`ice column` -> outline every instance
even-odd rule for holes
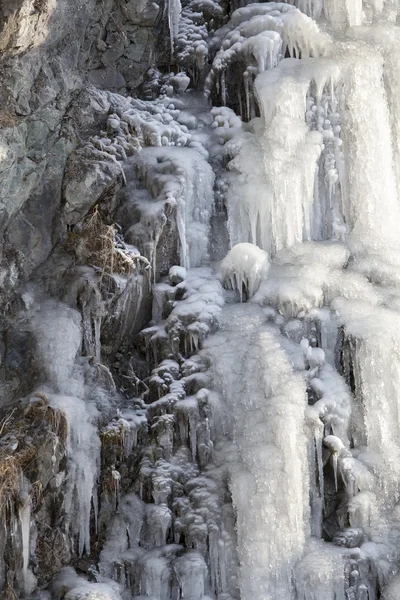
[[[220,333],[210,339],[207,351],[211,354],[216,383],[220,385],[230,412],[234,418],[234,439],[238,452],[237,462],[231,473],[231,485],[233,500],[237,515],[238,548],[240,563],[240,587],[242,600],[284,600],[293,597],[292,575],[295,564],[301,557],[309,527],[307,442],[304,432],[304,416],[306,404],[305,384],[295,374],[279,344],[278,338],[274,330],[263,325],[263,313],[258,307],[247,305],[226,308],[223,314]]]

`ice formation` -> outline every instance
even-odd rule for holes
[[[165,10],[177,72],[153,77],[160,94],[156,100],[131,99],[105,92],[100,95],[110,108],[105,128],[78,151],[81,157],[116,163],[121,187],[113,216],[120,227],[115,247],[139,269],[95,277],[95,265],[78,266],[69,273],[71,284],[62,301],[26,297],[27,321],[40,367],[37,395],[27,400],[27,412],[36,410],[40,399],[65,425],[64,438],[54,433],[53,467],[61,463],[59,447],[64,443],[64,471],[54,472],[55,486],[62,487],[63,533],[76,560],[90,560],[90,582],[67,568],[53,584],[52,597],[157,600],[393,600],[399,597],[400,548],[400,276],[400,211],[399,12],[396,0],[292,0],[285,2],[232,2],[229,15],[224,2],[211,0],[167,0]],[[11,522],[21,547],[21,578],[27,595],[33,589],[32,492],[25,479],[17,487],[18,517]],[[123,329],[110,349],[102,347],[105,329],[111,339],[118,324]],[[5,449],[14,449],[14,440],[4,437]],[[113,359],[102,365],[108,351]]]
[[[242,302],[243,296],[243,292],[250,298],[255,294],[261,282],[267,275],[269,267],[269,262],[267,253],[256,246],[248,243],[242,243],[234,246],[220,264],[221,277],[225,284],[238,291]]]
[[[167,5],[168,21],[171,43],[171,48],[173,52],[176,37],[177,38],[180,19],[182,8],[180,0],[167,0]]]
[[[272,327],[265,326],[263,310],[254,307],[228,307],[220,323],[220,332],[207,342],[207,349],[220,390],[233,417],[233,436],[237,450],[231,477],[233,503],[237,512],[238,550],[240,565],[240,586],[242,598],[291,598],[294,592],[292,588],[292,570],[302,554],[308,530],[308,481],[305,464],[300,457],[306,455],[306,440],[303,427],[306,402],[306,389],[301,377],[293,373],[291,365],[279,345],[278,337]],[[263,528],[265,523],[269,533]]]

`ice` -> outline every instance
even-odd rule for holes
[[[207,572],[207,568],[203,558],[200,554],[194,551],[188,551],[175,561],[174,569],[179,583],[181,597],[190,600],[202,600],[205,589],[205,577]]]
[[[220,272],[223,283],[234,290],[238,291],[241,303],[243,299],[243,292],[249,298],[253,297],[262,280],[266,278],[269,270],[269,261],[267,253],[253,244],[247,243],[242,243],[234,246],[220,264]]]
[[[23,565],[22,570],[25,594],[29,594],[33,591],[31,587],[31,583],[28,570],[30,553],[30,538],[31,516],[31,499],[27,491],[20,496],[26,496],[21,498],[21,505],[19,509],[19,517],[21,525],[22,545]]]
[[[139,544],[144,519],[145,511],[144,503],[134,493],[123,495],[120,500],[117,514],[115,514],[108,525],[107,532],[107,540],[101,552],[99,564],[101,573],[107,577],[112,577],[114,570],[114,563],[118,562],[122,553],[131,548],[136,548]]]
[[[136,319],[148,301],[152,319],[136,338],[136,325],[115,348],[117,356],[128,348],[132,379],[142,379],[143,397],[118,399],[111,373],[115,365],[100,365],[104,297],[80,265],[79,292],[86,302],[80,315],[74,283],[60,302],[22,291],[41,387],[52,409],[62,412],[68,428],[63,528],[76,558],[86,553],[100,568],[89,572],[99,583],[88,582],[68,568],[51,589],[55,598],[186,600],[392,600],[399,597],[400,483],[400,165],[400,12],[397,0],[305,0],[269,1],[167,0],[162,15],[170,32],[172,73],[148,72],[148,100],[126,98],[106,91],[98,94],[110,109],[102,131],[77,150],[83,157],[118,164],[125,205],[116,211],[127,243],[119,249],[152,273],[153,285],[139,271],[125,288],[116,276],[112,280],[121,292],[114,321]],[[20,580],[28,596],[34,586],[28,560],[33,558],[33,505],[29,487],[21,496],[12,533],[19,543]],[[97,484],[101,484],[99,428],[102,439],[118,436],[117,459],[108,465],[111,487],[101,493],[96,546],[89,547],[97,525]],[[107,374],[111,399],[87,381],[95,374]],[[127,588],[123,591],[103,577],[113,578]],[[175,248],[162,248],[166,236]],[[75,563],[86,569],[86,558]]]
[[[64,501],[67,527],[70,531],[72,547],[74,544],[74,535],[78,539],[78,554],[90,553],[90,520],[99,470],[100,441],[95,421],[98,415],[97,411],[93,404],[85,401],[86,390],[83,371],[76,363],[76,358],[82,342],[81,315],[63,303],[54,301],[47,301],[31,314],[30,323],[36,343],[36,350],[43,366],[46,382],[44,393],[50,406],[63,414],[66,421],[66,444],[68,461],[67,480]]]
[[[85,550],[86,554],[90,554],[90,519],[92,507],[95,501],[95,490],[99,473],[100,441],[97,429],[93,422],[98,414],[93,406],[87,406],[84,400],[76,397],[57,395],[50,395],[49,402],[51,406],[61,411],[65,416],[68,428],[66,441],[67,445],[68,464],[67,485],[64,502],[70,530],[72,534],[78,537],[78,552],[81,556]]]
[[[292,598],[292,569],[302,554],[308,529],[308,478],[303,470],[307,461],[307,447],[303,426],[306,404],[304,383],[294,375],[273,331],[263,325],[263,312],[255,306],[241,305],[224,308],[220,332],[207,342],[207,352],[212,361],[215,383],[223,393],[229,409],[234,415],[234,438],[238,451],[238,461],[231,472],[231,486],[237,518],[239,559],[241,563],[240,585],[242,598]],[[260,526],[260,516],[264,523],[268,523],[268,536]],[[294,496],[298,499],[295,503],[290,500]],[[285,514],[285,520],[280,519],[280,514]]]
[[[47,379],[58,391],[63,392],[69,389],[69,383],[77,354],[82,342],[81,323],[81,317],[79,313],[64,304],[51,301],[47,301],[40,308],[32,314],[31,323],[36,342],[38,356],[45,369]]]
[[[298,564],[296,572],[296,585],[298,596],[302,600],[310,600],[322,598],[325,600],[345,600],[344,571],[344,566],[342,552],[338,549],[333,548],[323,542],[317,543],[314,542],[307,550],[306,557]]]
[[[197,82],[201,77],[209,55],[209,43],[214,31],[214,23],[223,17],[223,10],[218,0],[189,0],[184,3],[181,17],[177,42],[177,55],[179,63],[186,71],[192,75],[193,80]]]
[[[383,591],[383,597],[382,595],[383,600],[396,600],[399,598],[400,594],[400,576],[396,576],[393,580]]]
[[[121,600],[120,591],[120,586],[115,582],[111,581],[95,583],[90,582],[83,578],[77,575],[73,568],[69,567],[64,567],[61,571],[52,585],[52,589],[54,597],[60,600],[64,598],[67,600],[82,600],[86,599],[101,600]]]
[[[207,161],[194,149],[181,150],[177,149],[148,148],[142,150],[137,160],[137,168],[156,202],[146,205],[146,210],[143,214],[142,222],[133,226],[130,231],[131,236],[141,235],[142,230],[148,231],[149,213],[160,210],[160,203],[166,204],[176,210],[176,218],[180,244],[181,266],[185,268],[200,266],[207,258],[208,248],[209,223],[212,209],[214,175]],[[154,262],[154,255],[150,259]]]
[[[249,119],[255,116],[255,106],[253,90],[254,78],[268,69],[273,69],[284,57],[287,49],[291,56],[320,56],[331,39],[328,35],[320,31],[314,21],[295,8],[279,2],[252,4],[234,11],[229,22],[216,33],[212,43],[218,50],[213,61],[212,69],[208,77],[207,87],[210,92],[214,87],[220,92],[221,104],[225,105],[230,94],[229,86],[227,92],[226,85],[227,75],[236,82],[238,78],[232,67],[239,63],[241,67],[240,75],[244,83],[246,111],[242,115]]]
[[[160,504],[158,505],[147,505],[147,511],[146,515],[147,521],[147,527],[151,530],[150,537],[153,546],[163,546],[166,544],[167,534],[170,528],[172,522],[171,511],[165,504]]]
[[[329,291],[329,277],[332,272],[344,265],[348,257],[348,251],[343,245],[334,243],[328,244],[305,243],[280,252],[272,262],[268,278],[261,284],[259,289],[253,298],[254,303],[270,303],[286,317],[296,317],[304,311],[309,311],[322,306],[324,301],[324,292],[327,287]]]
[[[182,12],[181,0],[167,0],[168,20],[169,29],[171,42],[171,50],[173,53],[175,41],[178,35],[179,24],[180,20],[181,10]]]

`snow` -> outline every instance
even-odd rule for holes
[[[222,280],[224,284],[238,291],[241,303],[243,299],[243,291],[250,298],[255,294],[262,280],[267,277],[269,266],[269,262],[267,253],[253,244],[246,243],[242,243],[234,246],[220,264],[220,271]]]
[[[185,268],[180,266],[172,266],[169,270],[168,276],[171,284],[174,285],[178,284],[185,280],[187,275],[187,272]]]
[[[121,600],[120,591],[120,587],[116,583],[112,581],[92,583],[77,575],[72,567],[64,567],[61,571],[52,585],[52,590],[55,598],[64,598],[68,600]]]

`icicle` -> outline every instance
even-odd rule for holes
[[[218,547],[219,531],[217,526],[210,531],[209,536],[209,552],[210,572],[211,586],[215,594],[218,594],[219,589],[218,584],[218,563],[219,559],[218,552]]]
[[[310,430],[311,438],[309,444],[310,487],[310,499],[312,515],[311,534],[317,537],[321,537],[321,530],[323,517],[324,503],[324,485],[323,470],[322,447],[324,426],[318,415],[313,407],[309,407],[306,412],[310,425]]]
[[[95,317],[94,319],[95,341],[95,354],[96,362],[100,364],[101,360],[101,346],[100,335],[101,321],[101,317]]]
[[[23,564],[23,568],[22,568],[24,584],[25,589],[25,593],[30,593],[29,585],[28,580],[28,570],[30,550],[30,530],[31,508],[31,498],[27,493],[25,500],[19,509],[19,516],[21,525],[22,543]]]
[[[318,477],[319,483],[319,488],[322,505],[324,507],[324,486],[323,463],[323,458],[322,451],[324,431],[324,426],[322,422],[320,422],[319,427],[315,427],[314,438],[317,456]]]
[[[250,75],[248,71],[245,71],[243,75],[245,94],[246,115],[245,115],[249,121],[251,117],[250,114],[250,85],[249,83]]]
[[[220,271],[223,282],[228,282],[233,290],[238,291],[241,303],[243,300],[243,289],[244,287],[249,298],[251,298],[257,290],[262,280],[266,278],[269,268],[269,262],[267,253],[256,246],[248,243],[242,243],[234,246],[220,264]]]
[[[221,534],[220,540],[219,538],[218,543],[218,561],[219,571],[221,590],[226,592],[227,588],[227,584],[226,561],[227,558],[226,553],[226,544]]]
[[[226,86],[225,77],[225,73],[224,69],[221,73],[221,97],[223,106],[226,106]]]
[[[167,0],[168,20],[169,30],[170,36],[171,50],[171,54],[173,54],[174,50],[175,39],[177,38],[179,26],[180,19],[182,8],[180,0]]]
[[[333,452],[332,457],[333,466],[334,474],[335,489],[337,492],[338,488],[337,480],[338,464],[338,454],[337,452]]]

